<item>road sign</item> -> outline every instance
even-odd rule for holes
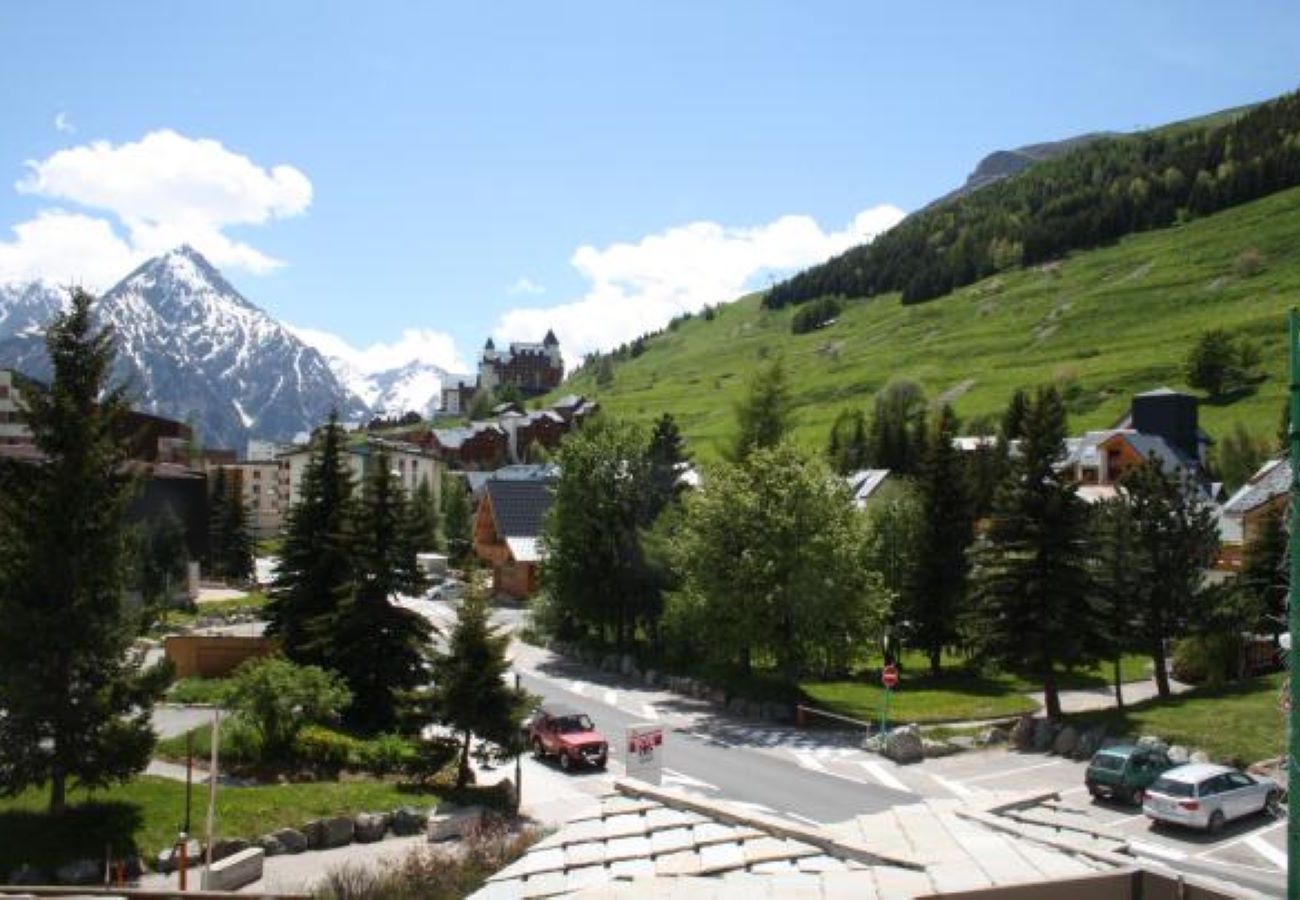
[[[893,663],[883,667],[882,671],[881,680],[884,687],[891,690],[897,686],[899,682],[899,675],[897,667]]]
[[[626,740],[626,775],[657,785],[661,782],[664,733],[662,725],[644,724],[628,725]]]

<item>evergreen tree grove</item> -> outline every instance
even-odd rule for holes
[[[775,447],[790,433],[795,423],[793,399],[782,360],[778,357],[757,369],[748,383],[745,395],[736,407],[737,431],[731,451],[732,461],[743,462],[755,450]]]
[[[326,665],[327,649],[318,638],[328,640],[328,635],[315,635],[312,622],[335,612],[352,583],[351,534],[352,476],[342,455],[345,436],[334,412],[325,427],[317,434],[313,452],[300,482],[300,495],[289,510],[280,558],[266,611],[268,635],[279,638],[283,652],[291,661],[301,664]]]
[[[967,551],[973,539],[972,513],[961,456],[953,441],[956,435],[956,416],[947,404],[938,411],[930,438],[921,459],[916,490],[921,509],[921,529],[914,547],[906,593],[908,619],[912,622],[911,642],[928,655],[932,675],[939,676],[942,650],[957,641],[959,620],[965,613],[968,568]]]
[[[122,468],[129,449],[119,437],[127,405],[123,390],[107,386],[114,356],[111,331],[91,326],[92,297],[74,289],[70,308],[56,317],[46,333],[46,345],[54,374],[48,391],[24,391],[28,425],[45,462],[17,472],[0,497],[0,708],[0,793],[14,795],[33,785],[50,784],[50,812],[63,813],[69,779],[92,789],[131,778],[147,765],[155,739],[150,722],[151,707],[165,686],[168,673],[160,666],[145,672],[133,647],[136,620],[123,606],[124,535],[123,516],[134,487]]]
[[[1034,400],[1028,404],[1021,428],[1022,451],[997,494],[988,531],[976,555],[975,601],[972,619],[973,638],[984,654],[1013,670],[1029,672],[1042,680],[1047,716],[1057,717],[1061,711],[1057,682],[1058,667],[1094,660],[1104,637],[1104,622],[1096,601],[1089,568],[1089,525],[1085,506],[1056,464],[1065,450],[1066,414],[1059,394],[1052,387],[1039,389]]]
[[[351,553],[352,586],[333,612],[322,616],[312,625],[323,666],[342,675],[353,697],[344,719],[358,729],[372,733],[393,728],[397,722],[400,695],[419,687],[426,678],[424,665],[430,650],[431,625],[420,614],[391,602],[397,594],[421,594],[427,582],[416,561],[416,536],[411,529],[403,489],[391,469],[388,456],[381,452],[372,457],[355,512]]]

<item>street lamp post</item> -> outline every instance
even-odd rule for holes
[[[515,813],[517,815],[521,807],[522,801],[522,759],[523,753],[522,748],[518,748],[515,760]],[[517,670],[514,674],[514,684],[516,692],[519,692],[521,685],[521,679]]]
[[[1291,474],[1289,505],[1290,532],[1289,548],[1288,626],[1291,649],[1288,653],[1288,701],[1287,707],[1288,733],[1286,760],[1288,796],[1287,846],[1287,895],[1290,900],[1300,900],[1300,782],[1296,756],[1300,749],[1300,716],[1296,707],[1300,699],[1300,672],[1294,656],[1297,636],[1300,632],[1300,555],[1300,313],[1293,307],[1289,315],[1289,338],[1290,372],[1289,434]]]

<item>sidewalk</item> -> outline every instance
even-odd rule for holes
[[[1103,687],[1060,691],[1059,696],[1062,712],[1071,713],[1113,708],[1115,704],[1113,684]],[[1154,698],[1158,695],[1155,678],[1143,681],[1129,682],[1122,685],[1123,700],[1126,706]],[[1193,686],[1170,679],[1170,690],[1176,695],[1190,690]],[[1039,705],[1041,710],[1044,706],[1044,695],[1040,692],[1026,694]]]

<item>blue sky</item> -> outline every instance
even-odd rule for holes
[[[993,3],[507,3],[491,4],[248,2],[0,3],[0,110],[0,280],[40,275],[107,287],[120,269],[174,241],[187,240],[209,255],[250,299],[295,326],[343,339],[359,365],[374,367],[418,354],[441,362],[470,361],[486,335],[536,340],[550,323],[570,350],[624,341],[678,311],[718,301],[842,249],[956,185],[990,150],[1102,129],[1128,130],[1258,100],[1298,87],[1300,8],[1291,3]]]

